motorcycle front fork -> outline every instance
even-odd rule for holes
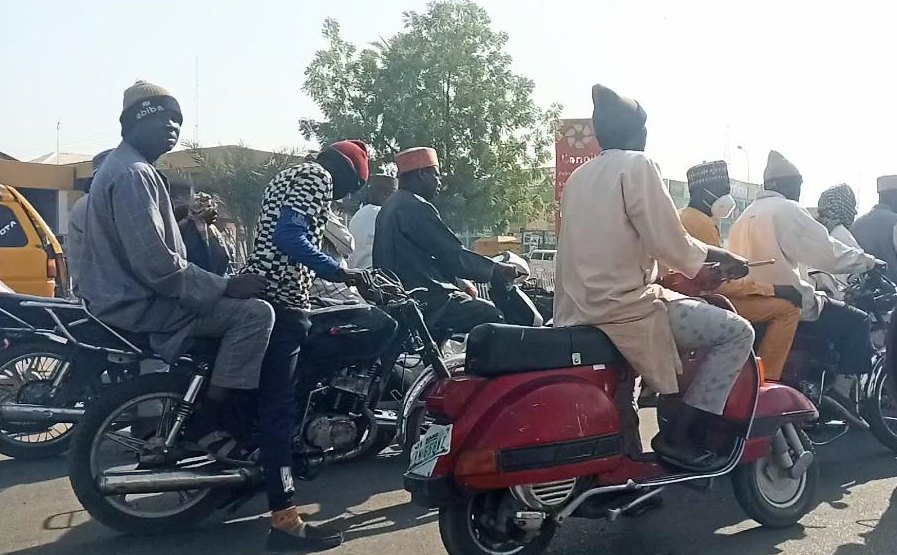
[[[814,454],[806,450],[793,423],[787,422],[774,433],[771,442],[772,455],[777,466],[786,470],[791,478],[797,479],[807,470],[814,460]]]

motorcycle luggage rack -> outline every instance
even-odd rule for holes
[[[56,333],[48,332],[54,335],[61,334],[74,345],[87,349],[108,351],[116,354],[139,355],[145,355],[144,350],[140,348],[94,316],[88,309],[85,303],[68,303],[33,301],[22,301],[19,306],[30,308],[42,308],[56,324]],[[95,345],[76,339],[72,333],[55,312],[54,309],[77,310],[81,311],[89,318],[75,321],[79,323],[92,321],[99,325],[108,333],[126,346],[128,350],[111,347]],[[29,325],[31,331],[47,331]]]

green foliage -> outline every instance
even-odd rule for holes
[[[322,32],[328,46],[317,52],[305,73],[307,79],[302,89],[314,99],[324,116],[322,121],[304,120],[299,123],[305,136],[324,143],[345,138],[356,138],[368,142],[375,150],[373,165],[386,168],[397,151],[416,146],[433,146],[439,154],[445,186],[436,202],[445,218],[456,228],[506,230],[511,221],[525,220],[546,210],[542,188],[546,186],[543,167],[550,163],[554,124],[561,109],[556,105],[543,111],[532,100],[534,82],[511,71],[511,57],[505,52],[508,36],[491,28],[491,21],[486,11],[468,0],[439,0],[430,3],[425,13],[405,12],[402,32],[360,50],[342,38],[338,22],[328,18]]]

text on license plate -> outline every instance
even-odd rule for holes
[[[452,424],[446,425],[439,425],[433,424],[413,447],[411,452],[409,472],[415,474],[425,476],[431,476],[438,458],[443,455],[449,453],[451,448]]]

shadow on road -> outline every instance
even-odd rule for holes
[[[78,554],[103,555],[144,555],[166,553],[213,553],[217,555],[244,555],[264,552],[264,541],[268,527],[267,508],[262,494],[233,514],[219,513],[210,519],[209,523],[186,531],[151,537],[121,535],[91,520],[84,510],[50,515],[43,521],[45,530],[64,531],[56,542],[12,552],[16,555],[65,555]],[[307,503],[302,512],[312,521],[331,521],[345,532],[347,542],[415,527],[435,520],[435,514],[407,502],[409,498],[402,488],[402,475],[404,464],[400,457],[387,455],[366,463],[351,463],[330,467],[317,481],[297,483],[300,503]],[[379,508],[366,508],[373,496],[388,495],[386,500],[378,500]],[[62,463],[61,473],[66,469]]]
[[[594,555],[606,552],[621,555],[718,555],[726,552],[741,555],[775,555],[795,552],[785,544],[812,534],[812,524],[771,531],[749,521],[735,501],[728,479],[720,479],[712,492],[701,492],[680,487],[665,492],[665,507],[640,517],[611,523],[573,519],[562,527],[548,553],[556,555]],[[353,548],[353,542],[415,528],[435,520],[435,513],[410,504],[400,482],[404,466],[399,456],[385,456],[369,462],[338,465],[329,469],[317,481],[299,483],[299,497],[310,520],[332,522],[346,531],[348,553],[369,547],[363,541]],[[52,515],[43,522],[44,528],[64,532],[56,542],[17,551],[14,555],[143,555],[199,553],[222,555],[261,554],[268,523],[264,498],[260,496],[233,515],[216,515],[208,524],[188,531],[149,538],[119,535],[94,522],[82,511]],[[897,475],[895,457],[866,434],[855,434],[820,450],[821,469],[817,502],[825,509],[855,515],[864,503],[860,495],[853,496],[856,487]],[[863,544],[842,544],[834,555],[860,555],[892,553],[897,541],[897,508],[890,507],[883,515],[867,514],[855,523],[868,527]],[[38,464],[29,474],[35,482],[63,473],[62,460]],[[27,465],[6,461],[1,468],[15,475],[17,485]],[[425,539],[433,553],[442,553],[438,538]],[[387,540],[393,550],[401,547]],[[4,483],[11,485],[11,476]]]
[[[6,459],[0,460],[0,491],[16,486],[28,485],[53,480],[67,475],[66,462],[64,457],[53,457],[53,458],[33,460],[24,460]]]

